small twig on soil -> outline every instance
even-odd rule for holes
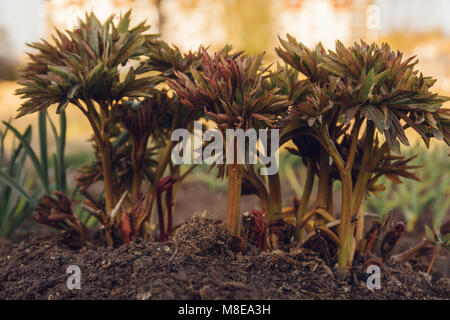
[[[293,292],[298,296],[301,297],[300,293],[296,290],[284,282],[282,284],[282,288],[285,288]]]
[[[392,259],[393,259],[399,262],[404,262],[412,258],[414,255],[416,253],[426,245],[428,244],[429,240],[425,238],[423,240],[413,247],[402,253],[392,257]]]

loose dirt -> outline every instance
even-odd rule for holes
[[[221,223],[205,214],[197,214],[180,227],[175,235],[167,243],[152,243],[136,242],[117,248],[93,247],[74,251],[66,248],[53,237],[35,238],[16,243],[3,244],[0,259],[0,299],[392,299],[450,299],[450,279],[441,277],[437,272],[430,279],[423,273],[425,265],[384,261],[381,269],[381,290],[369,290],[365,281],[368,275],[362,270],[365,262],[375,257],[362,257],[356,261],[354,271],[348,272],[329,266],[313,252],[303,249],[293,249],[289,252],[278,251],[262,252],[253,247],[245,254],[232,252],[229,248],[230,235]],[[78,265],[81,270],[81,289],[68,290],[66,283],[69,276],[66,271],[70,265]]]

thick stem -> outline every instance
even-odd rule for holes
[[[158,164],[153,175],[153,184],[149,189],[148,193],[152,198],[156,198],[159,181],[160,181],[169,164],[171,153],[174,143],[173,141],[169,141],[167,146],[161,151],[158,161]],[[154,211],[152,207],[151,213],[148,218],[148,221],[151,223],[153,220],[153,213]]]
[[[352,130],[351,135],[351,139],[352,137],[349,153],[346,164],[346,168],[351,170],[353,166],[355,159],[356,155],[357,145],[360,129],[362,122],[361,118],[359,118],[355,120]]]
[[[174,141],[169,141],[167,145],[163,151],[158,161],[158,165],[155,171],[154,179],[155,181],[155,185],[158,185],[157,184],[162,177],[166,169],[169,164],[170,159],[172,150],[174,145]]]
[[[282,204],[281,185],[279,173],[268,176],[269,194],[269,211],[268,216],[269,222],[276,220],[280,216],[282,208]]]
[[[329,155],[327,151],[323,148],[321,148],[319,164],[320,169],[319,174],[318,184],[317,197],[316,208],[327,209],[328,207],[330,180],[330,175]],[[314,224],[318,226],[324,224],[324,220],[317,216],[315,216],[314,220]]]
[[[173,227],[173,185],[167,189],[166,194],[166,199],[167,219],[167,226],[166,235],[167,237],[171,235]]]
[[[355,240],[358,248],[361,241],[364,237],[364,227],[365,223],[364,206],[364,199],[360,202],[360,206],[357,210],[352,212],[358,212],[358,219],[356,223],[356,225]]]
[[[269,209],[269,191],[266,185],[262,179],[256,171],[255,173],[254,165],[250,164],[248,166],[248,171],[246,177],[252,184],[256,189],[259,197],[261,201],[262,212],[268,215]]]
[[[330,180],[329,190],[328,195],[329,193],[328,199],[327,210],[331,215],[335,217],[334,199],[333,194],[333,180]]]
[[[373,169],[370,164],[370,163],[374,157],[373,152],[373,146],[375,131],[375,127],[372,121],[368,121],[365,134],[365,144],[364,146],[361,164],[355,186],[351,204],[353,214],[354,213],[358,213],[359,217],[356,227],[356,232],[355,239],[357,246],[363,237],[364,219],[363,205],[367,192],[368,185]],[[351,170],[352,166],[352,163],[347,163],[347,168]],[[354,133],[354,139],[357,134]],[[353,155],[352,160],[355,159]]]
[[[141,181],[141,176],[135,173],[134,172],[132,182],[131,198],[131,202],[132,204],[135,200],[140,189]]]
[[[115,196],[114,191],[112,169],[110,144],[108,136],[109,135],[105,135],[103,140],[102,145],[100,150],[101,154],[102,167],[104,184],[105,194],[105,198],[106,212],[109,214],[115,205]]]
[[[345,169],[345,163],[329,134],[328,128],[325,124],[325,127],[320,127],[318,128],[322,138],[319,141],[323,147],[325,147],[329,154],[332,158],[340,173],[342,173]]]
[[[311,195],[314,182],[314,169],[311,160],[307,160],[307,175],[305,184],[299,206],[296,213],[297,228],[296,232],[299,239],[303,238],[302,237],[302,231],[299,225],[303,218],[305,214],[308,207],[309,202]]]
[[[158,216],[159,223],[160,241],[162,242],[166,241],[166,231],[164,219],[164,214],[161,197],[161,193],[159,192],[158,191],[156,197]]]
[[[319,165],[320,167],[318,183],[318,190],[317,201],[316,206],[323,209],[326,209],[328,204],[328,197],[330,181],[329,180],[329,154],[325,149],[321,148],[320,157],[320,161]]]
[[[112,169],[111,158],[111,147],[109,139],[109,128],[107,128],[107,114],[104,112],[99,116],[92,101],[86,98],[85,102],[87,110],[83,108],[81,104],[78,101],[76,104],[88,119],[89,122],[94,132],[94,136],[101,155],[102,168],[105,194],[106,215],[110,213],[114,207],[115,201],[113,189]]]
[[[232,235],[239,235],[240,209],[241,187],[241,165],[237,164],[228,164],[228,192],[227,213],[226,220],[228,229]]]
[[[353,230],[351,221],[352,217],[352,201],[353,185],[351,172],[351,168],[346,168],[346,165],[329,134],[327,126],[319,128],[323,141],[327,148],[329,153],[338,169],[342,185],[342,196],[341,219],[338,232],[339,234],[339,238],[342,244],[338,251],[338,263],[342,268],[346,268],[350,266],[352,262],[354,252],[353,251],[354,246]]]
[[[360,171],[357,178],[356,186],[353,192],[352,169],[356,151],[356,147],[359,131],[360,121],[356,119],[352,132],[352,142],[348,159],[344,170],[340,169],[340,173],[342,182],[342,202],[341,223],[339,227],[339,236],[343,244],[342,248],[338,251],[338,262],[342,268],[351,267],[356,244],[363,238],[363,232],[362,228],[364,223],[364,218],[361,214],[360,210],[362,203],[367,191],[367,186],[370,176],[370,170],[368,167],[372,155],[374,135],[374,125],[372,121],[367,122],[365,141]],[[355,227],[351,220],[354,213],[360,213],[360,224],[356,238],[354,238]]]
[[[133,175],[132,179],[131,198],[131,203],[134,202],[139,192],[142,181],[142,176],[143,166],[145,154],[145,149],[146,143],[139,145],[139,142],[133,140],[132,147],[132,157]],[[147,138],[145,141],[147,142]]]
[[[346,268],[350,266],[352,262],[353,254],[352,250],[353,244],[353,230],[351,222],[352,214],[351,208],[352,192],[352,184],[351,173],[349,170],[345,170],[345,172],[341,175],[342,189],[342,200],[341,221],[338,232],[339,232],[339,238],[343,246],[338,250],[338,263],[342,268]]]

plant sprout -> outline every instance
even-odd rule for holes
[[[174,183],[183,180],[179,176],[179,167],[170,165],[170,154],[174,144],[170,139],[171,131],[177,128],[190,128],[193,121],[198,115],[181,107],[176,96],[165,88],[165,83],[173,74],[173,70],[183,71],[198,60],[199,54],[193,53],[184,54],[178,48],[169,46],[146,31],[150,28],[142,22],[133,28],[130,24],[130,11],[119,17],[116,23],[113,15],[102,24],[93,14],[88,14],[73,31],[59,32],[53,39],[54,44],[44,41],[30,45],[38,53],[29,55],[31,60],[25,70],[17,93],[27,100],[19,110],[19,117],[33,112],[45,110],[52,105],[57,104],[57,113],[61,112],[70,105],[80,110],[89,122],[92,130],[96,161],[82,168],[77,180],[80,191],[86,198],[83,208],[96,217],[104,227],[106,241],[111,244],[127,243],[130,239],[139,237],[150,238],[152,230],[152,211],[155,201],[159,212],[160,239],[165,240],[171,232],[173,197],[172,190]],[[105,199],[98,199],[88,191],[89,187],[97,181],[103,181]],[[166,193],[166,206],[160,206],[161,193]],[[144,185],[147,189],[146,195],[142,193]],[[169,177],[163,177],[169,168]]]
[[[176,73],[177,79],[169,81],[169,85],[176,91],[182,103],[191,108],[204,111],[206,116],[214,121],[225,137],[225,129],[240,129],[247,130],[273,127],[275,120],[290,104],[286,96],[277,93],[278,89],[267,89],[264,85],[265,78],[270,76],[262,66],[263,55],[228,57],[218,54],[211,56],[204,50],[199,71],[191,67],[192,80],[183,73]],[[234,143],[234,159],[225,167],[228,180],[227,226],[233,235],[237,235],[239,231],[241,189],[243,170],[243,165],[237,163],[237,154],[236,143]],[[222,176],[225,171],[222,166]]]
[[[431,259],[430,263],[427,269],[427,274],[430,274],[434,263],[438,255],[441,248],[442,247],[449,249],[450,247],[450,229],[449,231],[450,220],[449,222],[442,224],[440,228],[434,225],[433,230],[427,225],[425,226],[425,230],[427,238],[433,245],[433,255]]]
[[[333,219],[333,206],[330,188],[335,180],[340,180],[342,191],[342,202],[340,223],[338,229],[338,261],[341,267],[351,267],[354,253],[363,236],[364,216],[361,207],[368,192],[381,189],[376,183],[379,177],[385,175],[396,181],[401,177],[417,179],[409,170],[417,167],[408,165],[410,160],[397,155],[400,151],[400,144],[410,145],[404,130],[411,128],[419,133],[427,146],[431,137],[442,139],[448,127],[444,122],[447,112],[440,108],[447,99],[429,91],[435,80],[418,73],[414,68],[417,63],[413,57],[403,60],[402,53],[392,51],[388,45],[384,43],[380,48],[377,44],[356,43],[347,49],[339,40],[336,45],[336,52],[326,52],[320,44],[312,51],[288,35],[288,41],[280,40],[282,47],[276,49],[279,56],[287,63],[306,76],[307,80],[295,85],[303,93],[303,86],[309,86],[307,96],[295,104],[283,121],[282,128],[287,139],[292,138],[300,154],[305,154],[307,161],[314,161],[313,168],[318,168],[319,182],[316,207],[307,218],[313,215],[320,215],[316,222],[318,226]],[[386,141],[380,140],[383,135]],[[303,221],[296,221],[301,225]],[[327,230],[332,239],[332,234]]]

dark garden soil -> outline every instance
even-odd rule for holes
[[[182,226],[169,242],[163,243],[149,243],[137,242],[114,249],[100,247],[82,249],[76,252],[66,248],[52,237],[28,239],[18,243],[0,245],[0,299],[450,299],[450,279],[440,277],[439,273],[433,273],[431,280],[423,273],[425,265],[384,261],[381,270],[381,289],[372,291],[366,287],[362,270],[364,262],[375,257],[361,257],[355,264],[355,270],[350,273],[329,266],[313,252],[303,249],[293,249],[289,252],[278,251],[261,252],[255,248],[244,254],[232,252],[229,248],[230,236],[222,224],[204,214],[197,214]],[[68,275],[66,271],[69,265],[79,265],[81,273],[81,290],[69,290],[66,285]]]

